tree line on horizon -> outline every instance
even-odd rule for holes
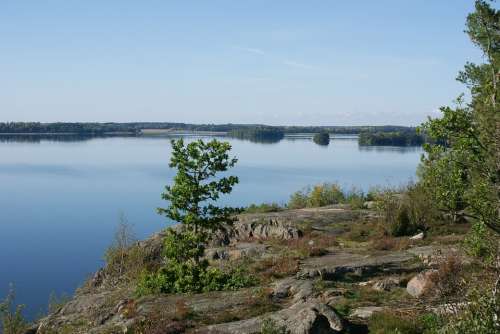
[[[333,134],[358,134],[366,132],[370,133],[375,132],[399,132],[415,131],[416,127],[396,126],[392,125],[374,126],[273,126],[254,124],[197,124],[166,122],[127,122],[123,123],[115,122],[108,122],[104,123],[94,122],[55,122],[51,123],[33,122],[0,122],[0,134],[7,134],[71,133],[76,134],[98,134],[123,132],[139,134],[141,130],[146,129],[167,130],[165,129],[192,131],[235,132],[235,135],[239,131],[255,131],[264,129],[268,132],[299,133],[312,133],[327,132]]]

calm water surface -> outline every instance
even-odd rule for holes
[[[174,172],[168,168],[170,149],[169,138],[104,138],[70,142],[45,140],[35,142],[5,141],[0,140],[0,297],[6,294],[10,282],[15,284],[18,302],[28,304],[27,314],[31,317],[46,308],[49,293],[70,293],[103,263],[102,254],[111,241],[120,216],[124,214],[133,226],[138,237],[143,238],[166,226],[169,222],[155,213],[155,208],[164,204],[159,197],[165,184],[171,182]],[[356,138],[335,139],[326,147],[316,145],[307,137],[297,136],[270,145],[230,139],[234,154],[240,159],[233,171],[241,180],[229,198],[223,199],[226,203],[239,206],[270,201],[285,203],[291,193],[305,186],[326,181],[339,183],[347,188],[354,186],[366,190],[372,186],[396,185],[413,180],[421,152],[420,148],[374,147],[364,148],[358,146]]]

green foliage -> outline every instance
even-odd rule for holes
[[[162,198],[170,202],[170,206],[164,209],[160,208],[158,212],[182,224],[178,230],[168,229],[164,241],[163,254],[165,258],[165,264],[158,270],[151,273],[143,272],[139,280],[136,291],[138,295],[165,293],[176,293],[201,292],[219,290],[232,290],[251,285],[255,283],[253,279],[239,270],[224,272],[219,269],[209,267],[208,261],[202,259],[209,232],[223,227],[223,224],[230,224],[234,221],[232,215],[240,210],[228,207],[218,208],[215,203],[221,195],[230,193],[233,186],[239,181],[235,176],[217,177],[218,172],[224,172],[233,167],[237,160],[229,157],[228,153],[231,148],[229,144],[213,140],[207,143],[200,140],[191,143],[185,146],[182,139],[177,141],[172,141],[173,150],[170,167],[178,169],[172,186],[167,186]]]
[[[237,129],[232,130],[228,132],[228,136],[241,139],[245,139],[256,142],[265,143],[273,143],[279,141],[284,138],[284,133],[283,129],[279,127],[263,126],[252,126],[254,127],[249,127]]]
[[[391,235],[396,236],[400,236],[409,235],[415,231],[415,227],[411,224],[409,216],[408,209],[406,206],[403,205],[398,208],[397,215],[395,222],[391,226]]]
[[[308,191],[307,191],[301,190],[303,191],[298,191],[292,194],[287,205],[288,209],[299,209],[307,207],[308,203]]]
[[[416,323],[415,319],[403,317],[392,313],[386,312],[377,312],[372,315],[369,322],[369,332],[375,334],[419,334],[422,332]]]
[[[358,141],[359,145],[366,145],[389,146],[418,146],[424,144],[424,137],[416,132],[415,128],[411,128],[406,131],[390,132],[363,132],[359,134]]]
[[[345,202],[346,199],[344,194],[340,187],[336,184],[325,183],[314,186],[312,189],[308,188],[301,191],[296,192],[292,194],[290,199],[288,203],[288,208],[292,209],[296,209],[308,207],[318,207],[341,203]]]
[[[421,181],[429,190],[433,198],[443,211],[449,214],[453,222],[463,217],[472,218],[500,234],[500,202],[499,198],[500,178],[500,137],[498,129],[500,122],[500,112],[498,103],[500,58],[500,11],[490,5],[487,1],[475,0],[475,11],[468,16],[466,31],[474,44],[483,52],[486,63],[478,65],[468,62],[458,77],[459,81],[465,84],[470,91],[472,99],[469,103],[465,104],[462,97],[458,97],[456,108],[441,107],[442,117],[428,120],[420,130],[431,138],[432,142],[424,146],[426,153],[422,161]]]
[[[403,202],[399,194],[388,193],[384,195],[383,199],[380,203],[380,207],[383,219],[383,224],[387,234],[396,237],[410,235],[417,231],[417,226],[410,220],[409,211],[407,204]]]
[[[196,264],[192,262],[178,263],[173,262],[154,273],[144,273],[139,281],[136,292],[138,296],[165,293],[196,293],[212,291],[231,290],[236,290],[241,288],[255,285],[257,283],[255,279],[243,271],[238,269],[225,272],[217,268],[209,268],[206,260]]]
[[[192,231],[187,230],[187,231],[178,232],[172,229],[168,229],[164,240],[163,255],[171,262],[183,263],[194,259],[198,259],[203,256],[205,248],[204,243],[206,236],[202,233],[195,233]]]
[[[481,258],[488,262],[490,262],[494,260],[496,253],[496,242],[491,236],[486,226],[480,222],[477,222],[473,224],[471,229],[467,235],[464,240],[464,244],[467,252],[471,255],[476,257]]]
[[[9,291],[7,295],[4,300],[0,304],[0,322],[1,328],[3,334],[24,334],[28,327],[28,323],[23,316],[22,312],[25,306],[23,305],[15,305],[15,295],[14,288],[11,286]]]
[[[278,212],[284,210],[284,208],[278,204],[273,202],[274,203],[263,203],[259,205],[253,204],[252,204],[246,208],[245,208],[244,212],[247,213],[261,213]]]
[[[185,228],[197,233],[201,230],[213,230],[225,223],[230,225],[233,221],[232,215],[238,212],[238,209],[226,207],[217,207],[214,203],[219,199],[221,195],[230,193],[234,185],[238,183],[237,176],[216,177],[217,173],[224,172],[234,166],[237,161],[237,158],[230,158],[228,153],[231,148],[230,143],[214,140],[207,142],[198,140],[185,145],[184,140],[172,140],[172,155],[169,167],[178,169],[172,186],[166,186],[165,191],[162,195],[163,199],[169,201],[170,205],[166,208],[158,208],[158,213],[162,214],[175,221],[182,223]]]
[[[500,307],[500,298],[498,294],[483,293],[475,291],[471,296],[469,303],[446,320],[446,325],[438,332],[445,334],[478,333],[476,334],[494,334],[500,332],[500,324],[498,320],[498,314]]]
[[[404,236],[411,235],[419,231],[425,231],[432,227],[439,218],[437,210],[433,202],[429,198],[424,187],[420,184],[409,185],[404,188],[381,191],[374,195],[377,201],[380,214],[383,219],[383,226],[387,233],[392,236]]]
[[[67,123],[63,122],[51,123],[27,122],[0,122],[0,133],[5,134],[46,133],[65,133],[96,134],[110,132],[127,132],[140,133],[142,129],[159,130],[201,131],[218,132],[233,132],[231,131],[250,133],[254,132],[258,129],[268,128],[275,129],[284,133],[315,133],[323,131],[339,134],[356,134],[369,131],[376,132],[383,132],[408,131],[412,128],[401,126],[287,126],[271,127],[263,125],[227,124],[196,124],[161,122],[139,122],[117,123]]]
[[[418,316],[399,315],[392,312],[387,311],[383,312],[378,312],[373,314],[370,319],[368,325],[369,333],[378,334],[427,334],[436,333],[440,325],[440,322],[437,316],[429,313]]]
[[[287,332],[286,327],[284,326],[279,326],[276,322],[276,321],[270,318],[266,318],[263,322],[262,324],[260,333],[263,334],[286,334]]]
[[[327,132],[323,131],[318,133],[317,133],[313,136],[313,140],[316,144],[321,145],[327,146],[329,144],[330,140],[330,134]]]
[[[351,208],[352,209],[360,209],[364,208],[364,202],[370,199],[367,199],[362,191],[355,188],[352,188],[351,190],[344,195],[345,199],[345,201]]]

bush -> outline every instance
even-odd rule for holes
[[[448,255],[439,265],[438,270],[430,277],[434,288],[431,290],[433,294],[437,293],[437,296],[447,301],[457,296],[462,298],[462,292],[465,292],[464,271],[461,259],[456,255]]]
[[[365,198],[366,200],[364,193],[356,188],[352,188],[345,196],[345,201],[351,208],[352,209],[360,209],[364,208]]]
[[[261,213],[278,212],[283,210],[284,208],[279,205],[280,204],[274,203],[263,203],[259,205],[253,204],[252,204],[245,209],[244,212],[247,213]]]
[[[138,245],[134,234],[131,227],[126,220],[126,218],[122,215],[118,226],[116,230],[112,245],[106,250],[104,257],[106,264],[106,275],[109,277],[114,278],[115,282],[118,280],[122,280],[126,282],[136,280],[146,265],[146,256],[143,249]]]
[[[336,184],[325,183],[316,185],[312,188],[307,188],[296,192],[292,194],[288,203],[288,208],[293,209],[298,209],[308,207],[318,207],[342,203],[346,203],[346,197],[343,192],[341,188]]]
[[[387,190],[380,192],[377,196],[379,204],[378,207],[383,218],[384,226],[387,234],[394,236],[406,236],[414,234],[418,231],[425,231],[429,229],[438,218],[437,210],[427,195],[424,188],[419,185],[411,185],[398,190]]]
[[[451,334],[467,333],[490,334],[495,334],[500,332],[500,324],[498,318],[498,311],[500,308],[500,297],[498,293],[491,295],[487,293],[475,291],[470,297],[470,301],[467,305],[447,319],[446,320],[446,325],[441,329],[440,333]]]
[[[204,244],[204,234],[196,234],[191,231],[185,230],[178,232],[170,228],[166,232],[164,239],[163,255],[168,259],[179,263],[184,263],[193,259],[198,259],[202,257],[205,249]]]
[[[196,293],[212,291],[233,290],[254,285],[256,280],[241,270],[233,270],[225,272],[217,268],[208,268],[207,262],[202,262],[197,265],[191,262],[171,264],[162,268],[158,271],[154,273],[144,273],[139,281],[136,292],[140,296],[145,295],[165,293],[187,293],[192,292]]]
[[[495,242],[492,237],[491,237],[487,227],[481,222],[477,222],[472,225],[472,227],[470,231],[464,240],[465,247],[467,252],[472,256],[480,258],[490,263],[494,259],[496,252]]]
[[[334,204],[342,203],[346,199],[341,189],[338,185],[334,184],[330,184],[324,183],[326,184],[318,185],[314,186],[312,190],[309,195],[308,207],[319,207]]]
[[[305,208],[308,204],[308,190],[304,190],[302,191],[298,191],[292,194],[288,203],[287,207],[290,209],[298,209]]]

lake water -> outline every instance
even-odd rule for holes
[[[103,264],[102,255],[112,239],[121,214],[133,225],[138,238],[143,238],[168,225],[166,219],[155,214],[155,208],[164,205],[159,197],[163,187],[171,181],[174,173],[168,166],[170,155],[169,138],[98,138],[79,141],[29,140],[4,140],[0,139],[0,297],[6,294],[10,283],[14,283],[18,302],[28,305],[26,312],[30,317],[45,309],[50,293],[70,293]],[[346,137],[335,139],[326,147],[315,145],[308,136],[297,136],[272,144],[264,144],[228,138],[239,161],[232,173],[240,177],[240,182],[229,197],[222,199],[225,203],[241,206],[253,203],[272,202],[285,203],[291,193],[306,186],[326,181],[337,182],[347,188],[354,186],[366,190],[373,186],[398,185],[413,180],[421,152],[421,148],[381,147],[358,147],[356,138]]]

